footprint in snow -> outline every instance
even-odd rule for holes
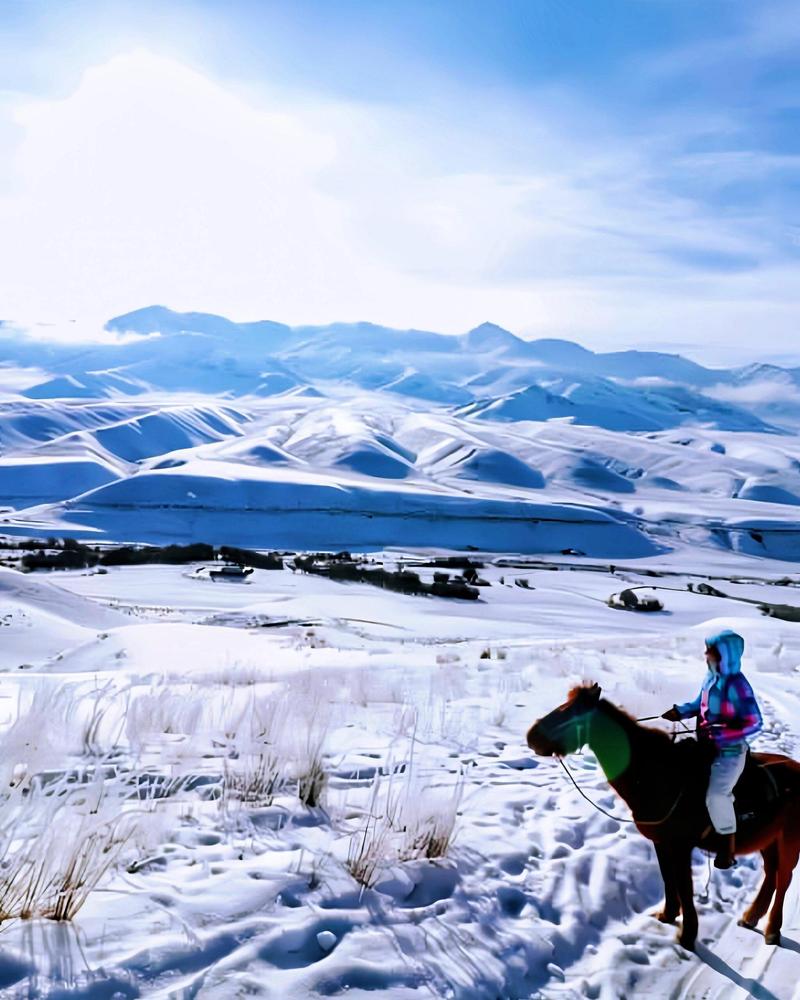
[[[333,918],[320,921],[315,921],[307,925],[280,932],[258,951],[260,958],[278,968],[286,970],[302,968],[316,963],[332,953],[354,926],[352,922],[339,918]]]
[[[514,887],[503,886],[499,888],[497,892],[498,903],[502,912],[507,915],[513,917],[517,917],[521,914],[528,902],[527,896],[520,890]]]
[[[499,866],[506,874],[514,876],[522,874],[525,870],[526,865],[528,858],[522,854],[516,854],[505,857],[499,861]]]

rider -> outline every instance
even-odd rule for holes
[[[718,852],[714,863],[716,868],[730,868],[734,863],[736,820],[733,801],[733,790],[744,768],[747,750],[747,738],[762,729],[762,716],[751,687],[741,670],[741,658],[744,648],[744,639],[732,630],[726,629],[706,639],[706,657],[708,671],[699,694],[693,701],[674,706],[663,714],[663,718],[673,721],[698,716],[698,738],[711,740],[716,750],[711,767],[706,803],[710,819],[716,831],[723,839],[723,846]]]

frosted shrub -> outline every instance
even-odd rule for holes
[[[377,776],[373,783],[369,806],[363,827],[350,836],[346,866],[351,875],[365,888],[371,888],[378,880],[384,869],[399,861],[443,858],[448,854],[453,840],[464,787],[463,775],[452,787],[436,789],[416,776],[410,766],[402,775],[394,773],[388,779]]]
[[[45,792],[33,797],[0,834],[0,920],[41,916],[56,920],[71,920],[84,904],[89,895],[110,872],[124,863],[125,859],[145,849],[158,834],[158,824],[153,822],[153,817],[140,811],[122,811],[122,803],[113,800],[105,801],[101,781],[100,788],[92,788],[63,800]]]
[[[492,696],[490,700],[490,706],[488,718],[491,725],[498,728],[502,727],[506,720],[507,710],[506,698],[501,692]]]
[[[75,711],[76,699],[73,690],[64,686],[55,687],[45,684],[40,684],[30,691],[21,692],[15,720],[0,738],[0,790],[27,787],[35,774],[63,767],[65,752],[80,748],[80,738],[76,735],[77,727],[68,723]]]
[[[225,723],[226,756],[223,767],[223,782],[222,807],[227,810],[235,802],[252,806],[270,805],[278,792],[284,788],[288,779],[288,756],[285,743],[286,723],[286,703],[282,697],[261,698],[251,695],[243,705],[236,709],[232,706]]]
[[[391,798],[391,787],[386,792],[379,775],[373,782],[369,805],[364,826],[350,837],[345,866],[353,878],[364,888],[371,888],[377,881],[385,866],[391,862],[390,852],[393,823],[392,811],[396,806],[396,801]]]
[[[633,670],[631,675],[632,687],[635,691],[647,694],[653,696],[659,695],[663,690],[663,680],[654,670],[642,667],[638,667]]]
[[[241,697],[229,699],[216,723],[219,735],[217,742],[225,755],[223,779],[223,806],[227,808],[234,801],[251,805],[269,805],[277,794],[291,783],[304,804],[312,808],[321,804],[327,782],[327,773],[324,762],[324,746],[331,723],[331,708],[324,698],[326,683],[317,683],[308,671],[293,679],[280,693],[261,697],[253,692],[243,701]]]
[[[88,714],[84,710],[80,728],[80,735],[83,753],[93,757],[101,756],[107,748],[112,749],[117,743],[123,726],[126,712],[118,707],[120,693],[111,682],[102,688],[95,690],[84,700],[88,702]],[[121,717],[114,721],[114,713]]]
[[[508,668],[485,679],[482,688],[482,693],[489,703],[486,718],[490,725],[501,728],[506,722],[509,705],[519,700],[520,693],[526,689],[526,683],[519,671],[510,666]]]
[[[324,761],[323,750],[328,732],[328,719],[317,712],[307,721],[306,728],[294,757],[298,799],[309,808],[321,805],[328,779],[328,775]]]
[[[337,692],[335,700],[350,706],[356,705],[365,708],[372,704],[402,703],[406,696],[404,678],[394,671],[383,671],[366,668],[357,668],[347,672],[345,686]]]
[[[222,802],[223,808],[228,809],[233,801],[257,807],[271,805],[275,796],[286,784],[286,774],[285,761],[280,753],[273,749],[265,747],[260,753],[248,753],[235,760],[225,760],[223,768],[223,789]]]
[[[310,809],[321,805],[328,782],[328,775],[321,756],[316,756],[309,759],[307,767],[300,772],[297,781],[297,792],[299,800]]]
[[[456,784],[449,788],[433,789],[411,779],[408,786],[408,792],[402,801],[402,805],[395,818],[395,822],[401,824],[403,836],[397,853],[401,860],[443,858],[448,854],[454,835],[464,787],[463,775]]]
[[[288,705],[283,695],[269,694],[257,694],[251,690],[245,691],[231,690],[225,699],[215,699],[204,715],[204,726],[217,734],[217,738],[233,750],[250,747],[255,743],[266,740],[273,742],[278,732],[283,730]]]
[[[168,734],[193,736],[197,730],[202,714],[202,703],[199,697],[189,696],[185,693],[172,692],[168,688],[156,689],[131,699],[126,716],[126,734],[131,748],[135,751],[142,751],[148,742],[155,738]]]
[[[436,742],[457,748],[464,751],[475,748],[485,729],[485,711],[481,706],[472,704],[455,706],[450,701],[439,698],[430,701],[419,710],[417,733],[428,742]]]
[[[262,665],[256,663],[240,661],[230,662],[217,671],[199,675],[195,675],[197,682],[203,686],[219,685],[229,687],[244,687],[273,681],[273,677],[271,672]]]
[[[295,778],[298,797],[303,804],[309,807],[321,805],[328,779],[324,758],[324,749],[333,720],[333,709],[330,701],[332,693],[330,683],[314,684],[314,677],[307,671],[286,693],[287,715],[290,719],[286,744],[292,763],[291,768]]]
[[[83,905],[89,894],[119,862],[124,851],[134,835],[136,820],[121,816],[109,821],[102,822],[93,817],[85,817],[66,831],[62,829],[52,845],[56,849],[48,859],[52,874],[41,910],[43,916],[56,920],[71,920]]]

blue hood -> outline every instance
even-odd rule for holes
[[[708,646],[714,646],[719,652],[721,658],[719,672],[723,675],[730,675],[738,673],[741,668],[741,659],[744,648],[744,638],[730,629],[725,629],[717,634],[707,637],[705,641]]]

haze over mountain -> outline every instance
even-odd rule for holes
[[[696,529],[701,541],[767,551],[773,545],[800,554],[799,370],[759,364],[736,369],[711,369],[676,355],[644,351],[597,353],[563,339],[525,341],[489,322],[458,336],[356,323],[292,328],[268,321],[236,323],[224,317],[152,306],[108,321],[107,331],[121,336],[118,343],[71,345],[42,342],[4,328],[0,332],[2,359],[29,380],[0,403],[0,503],[14,510],[5,527],[19,532],[98,531],[105,537],[135,539],[196,538],[264,545],[353,547],[410,544],[539,551],[571,548],[607,555],[636,555],[668,544],[669,535]]]

